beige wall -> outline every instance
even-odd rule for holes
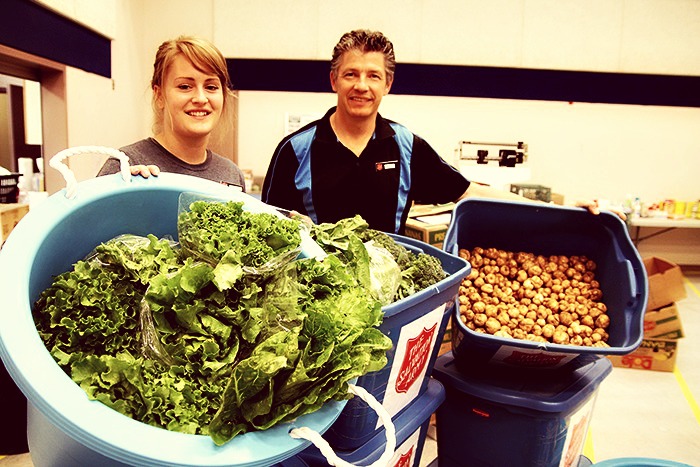
[[[10,117],[9,88],[6,93],[0,93],[0,166],[10,171],[12,167],[12,152],[9,127],[10,128],[11,121]]]
[[[68,79],[70,145],[99,144],[118,146],[150,134],[149,92],[147,88],[152,56],[159,42],[182,33],[196,33],[214,40],[227,57],[327,59],[339,35],[352,28],[365,27],[383,30],[394,42],[399,62],[413,62],[606,71],[700,75],[700,3],[694,0],[601,0],[582,3],[576,0],[451,0],[357,0],[339,15],[335,2],[319,0],[249,2],[241,0],[199,0],[194,11],[191,2],[182,0],[115,1],[43,0],[57,9],[113,38],[113,81],[71,69]],[[448,160],[461,139],[529,143],[532,181],[548,185],[570,198],[599,197],[617,201],[630,194],[646,199],[671,198],[691,199],[698,196],[693,174],[700,173],[700,159],[694,155],[697,130],[700,126],[700,109],[663,107],[388,95],[381,113],[404,124],[428,140]],[[322,113],[334,103],[334,94],[241,92],[239,96],[238,164],[263,176],[275,145],[283,135],[285,113]],[[98,164],[88,164],[81,174],[88,178]]]
[[[695,52],[700,48],[700,5],[694,0],[514,0],[354,0],[351,7],[339,10],[336,2],[324,0],[278,0],[258,2],[214,0],[214,39],[225,54],[233,57],[328,59],[335,43],[343,32],[360,27],[383,30],[394,42],[398,61],[405,62],[624,72],[693,74],[700,75],[700,60]]]
[[[68,66],[66,73],[67,140],[69,147],[88,145],[119,147],[150,134],[149,94],[147,72],[145,64],[145,53],[141,44],[140,22],[142,18],[139,0],[105,0],[91,1],[69,0],[62,1],[47,0],[42,3],[112,39],[112,80]],[[100,156],[76,156],[69,164],[79,181],[93,177],[103,162]],[[55,190],[63,185],[52,184]]]

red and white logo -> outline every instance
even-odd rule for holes
[[[400,455],[399,459],[397,461],[394,465],[394,467],[411,467],[412,465],[411,460],[413,453],[414,447],[412,444],[410,448],[406,453]]]
[[[396,380],[395,389],[397,393],[406,393],[423,372],[427,364],[431,351],[433,341],[437,328],[437,324],[435,324],[429,329],[423,328],[419,335],[413,338],[408,339],[406,345],[406,350],[404,354],[404,358]]]

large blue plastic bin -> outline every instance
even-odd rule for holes
[[[418,293],[384,307],[384,317],[379,329],[392,340],[393,348],[387,353],[388,363],[383,369],[358,378],[357,385],[363,387],[378,400],[393,418],[408,406],[427,389],[431,369],[437,356],[461,281],[471,271],[468,262],[423,242],[398,235],[391,235],[397,242],[414,252],[423,252],[438,258],[448,276],[436,284]],[[349,401],[339,417],[324,436],[332,447],[338,450],[348,451],[356,449],[372,438],[381,428],[377,413],[357,397]]]
[[[434,378],[428,378],[427,390],[409,405],[409,407],[393,420],[396,430],[396,442],[397,448],[393,457],[387,465],[405,467],[419,467],[431,416],[445,399],[445,390],[442,384]],[[384,452],[386,442],[385,431],[381,429],[368,441],[358,448],[351,451],[336,451],[337,455],[343,460],[354,465],[363,466],[370,465],[378,460]],[[311,446],[297,455],[311,467],[324,467],[329,465],[326,459],[315,446]]]
[[[459,311],[456,307],[452,322],[452,348],[455,358],[462,364],[471,366],[477,364],[500,364],[508,366],[526,366],[544,369],[559,367],[581,354],[610,355],[622,355],[630,353],[640,345],[643,334],[643,321],[648,295],[648,283],[644,265],[630,238],[625,224],[618,216],[605,210],[596,216],[581,208],[566,207],[540,203],[508,202],[493,200],[466,199],[456,205],[443,247],[449,253],[457,255],[460,249],[485,248],[492,247],[514,252],[521,251],[544,255],[585,255],[597,263],[595,275],[600,284],[610,320],[608,347],[590,347],[526,341],[473,332],[459,320]]]
[[[148,466],[211,466],[266,467],[288,460],[311,444],[308,440],[292,439],[288,432],[295,427],[306,426],[320,433],[325,432],[338,417],[346,401],[326,403],[318,412],[302,416],[294,422],[281,424],[268,430],[240,435],[223,446],[216,446],[209,437],[174,432],[144,424],[118,413],[100,402],[89,400],[84,391],[70,379],[56,363],[37,333],[30,311],[39,294],[50,285],[54,276],[69,270],[76,261],[82,259],[98,244],[124,233],[177,237],[178,199],[184,191],[243,201],[249,210],[274,212],[273,208],[223,185],[195,177],[165,173],[148,179],[134,176],[129,184],[118,175],[100,177],[79,183],[76,198],[67,200],[63,189],[35,207],[19,222],[0,251],[0,270],[12,272],[4,275],[0,287],[3,305],[0,309],[0,356],[8,372],[27,399],[29,408],[27,428],[30,452],[35,465]]]
[[[629,457],[622,458],[610,459],[593,464],[594,467],[694,467],[689,464],[674,461],[655,458]]]
[[[497,370],[494,366],[477,368],[467,372],[458,368],[452,354],[448,352],[437,359],[432,376],[441,381],[445,387],[446,399],[437,411],[437,430],[439,467],[486,466],[517,466],[544,467],[576,466],[579,462],[599,385],[613,368],[609,359],[590,355],[583,355],[558,369],[533,375],[531,371],[524,369]]]

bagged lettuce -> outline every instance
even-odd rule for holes
[[[144,423],[180,432],[209,435],[216,444],[222,444],[241,433],[265,429],[319,409],[326,401],[348,399],[347,381],[383,367],[392,342],[377,329],[382,320],[381,303],[368,291],[368,253],[358,250],[364,265],[350,264],[333,255],[320,259],[299,257],[299,227],[297,221],[244,211],[240,203],[195,202],[178,216],[179,243],[154,237],[122,236],[98,246],[90,256],[56,278],[37,300],[33,311],[39,334],[59,365],[93,399]]]

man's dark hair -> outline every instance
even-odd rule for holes
[[[385,67],[387,82],[390,83],[393,81],[396,63],[393,45],[389,39],[380,32],[363,29],[348,32],[344,34],[334,48],[331,63],[331,71],[336,78],[340,63],[340,59],[343,54],[349,51],[357,49],[364,53],[369,52],[379,52],[383,54],[385,59]]]

